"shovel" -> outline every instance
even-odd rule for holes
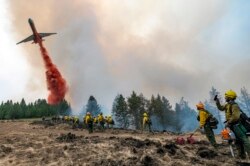
[[[198,126],[191,134],[188,138],[191,138],[199,128]]]
[[[193,131],[189,137],[187,137],[187,142],[190,144],[194,144],[196,142],[195,139],[192,138],[192,137],[199,128],[200,127],[197,128]]]
[[[229,145],[231,154],[233,158],[235,157],[232,146],[231,144]]]

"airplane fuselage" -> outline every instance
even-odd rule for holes
[[[30,18],[29,17],[28,21],[32,30],[34,37],[34,43],[38,43],[38,42],[42,41],[42,40],[37,32],[35,25],[32,19]]]

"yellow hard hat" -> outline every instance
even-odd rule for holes
[[[228,90],[225,94],[226,99],[227,98],[236,99],[237,95],[236,92],[235,92],[232,90]]]
[[[144,117],[148,115],[147,114],[146,111],[143,115]]]
[[[202,102],[198,102],[200,103],[196,104],[197,109],[204,109],[204,104]]]

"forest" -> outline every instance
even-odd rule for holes
[[[110,111],[115,122],[115,127],[127,129],[141,129],[142,116],[144,112],[148,113],[152,122],[152,130],[165,131],[183,132],[192,131],[198,127],[197,114],[197,110],[194,110],[195,106],[190,106],[187,100],[182,97],[173,107],[167,98],[159,94],[153,95],[148,99],[141,93],[137,94],[134,90],[129,97],[125,97],[121,94],[119,94],[114,98],[113,105]],[[34,102],[26,103],[24,98],[19,102],[14,102],[10,100],[1,103],[0,108],[0,120],[17,119],[36,118],[68,115],[72,115],[72,110],[70,104],[65,100],[56,105],[49,105],[45,99],[39,99]],[[224,112],[220,112],[217,108],[213,100],[214,96],[218,95],[221,102],[224,103],[224,95],[223,95],[213,87],[212,87],[208,94],[209,99],[202,101],[205,105],[205,108],[219,120],[219,125],[217,131],[219,131],[224,127],[223,122],[225,121]],[[85,106],[83,103],[83,108],[78,116],[84,116],[89,111],[93,117],[102,112],[105,114],[108,112],[103,112],[102,108],[101,104],[99,104],[94,96],[90,96]],[[250,95],[245,87],[241,88],[236,101],[244,113],[245,112],[249,117],[250,113]]]

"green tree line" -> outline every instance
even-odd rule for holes
[[[66,115],[70,114],[70,104],[65,100],[56,105],[49,105],[46,101],[45,99],[39,99],[34,102],[28,103],[27,104],[23,98],[20,102],[14,102],[11,100],[6,101],[8,102],[2,102],[0,106],[0,118],[1,120],[6,119],[6,120],[11,119],[17,119],[32,118],[36,118],[52,116],[61,115]]]
[[[158,95],[156,96],[152,95],[150,99],[145,98],[143,94],[138,94],[133,91],[131,95],[126,99],[122,94],[118,94],[115,99],[113,103],[112,114],[115,120],[118,127],[124,128],[128,128],[141,129],[142,125],[142,116],[144,112],[148,113],[152,122],[152,129],[161,131],[164,130],[181,132],[190,131],[194,130],[197,124],[196,119],[196,111],[191,109],[188,105],[188,102],[182,98],[179,103],[176,103],[174,110],[169,101],[166,97]],[[192,125],[185,125],[187,121],[190,124],[190,122],[194,123]]]
[[[141,129],[142,121],[142,116],[144,112],[148,112],[152,121],[152,128],[159,131],[165,130],[179,132],[183,132],[192,131],[198,127],[198,122],[196,118],[198,112],[190,107],[187,101],[181,98],[179,102],[175,104],[174,108],[170,105],[169,101],[166,97],[158,95],[156,96],[152,95],[150,99],[145,98],[142,93],[138,94],[133,91],[131,95],[126,98],[121,94],[118,94],[115,98],[113,103],[112,114],[115,120],[118,127],[127,128]],[[219,120],[219,124],[216,132],[219,132],[224,126],[223,122],[225,121],[225,113],[218,110],[214,101],[214,96],[217,95],[222,103],[224,103],[224,96],[218,91],[213,87],[212,87],[208,94],[209,98],[208,100],[203,101],[205,104],[205,108]],[[236,101],[239,105],[243,112],[250,116],[250,95],[245,87],[241,88]],[[196,100],[199,102],[199,99]],[[195,106],[192,107],[195,108]]]

